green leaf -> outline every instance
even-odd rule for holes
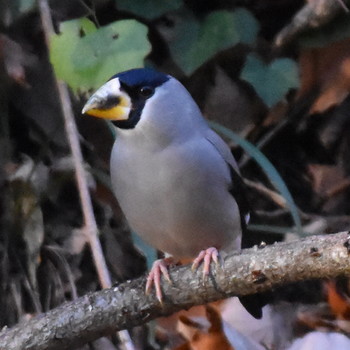
[[[112,23],[107,26],[97,29],[92,22],[87,19],[79,19],[61,23],[61,35],[55,35],[51,38],[50,45],[50,59],[55,71],[57,77],[65,81],[75,92],[98,88],[101,85],[109,78],[116,73],[125,70],[143,66],[145,57],[150,51],[151,47],[147,37],[147,27],[140,23],[134,20],[123,20]]]
[[[74,20],[63,22],[60,27],[61,35],[53,35],[50,40],[50,59],[57,77],[63,80],[75,90],[79,88],[83,89],[86,88],[84,79],[77,73],[72,62],[72,57],[74,54],[77,43],[81,40],[80,35],[86,31],[91,32],[91,26],[94,27],[94,24],[87,19]]]
[[[117,0],[117,9],[125,11],[130,12],[138,16],[151,20],[159,17],[170,11],[176,10],[182,6],[182,0],[145,0],[141,1],[137,0]]]
[[[220,51],[227,49],[234,46],[239,43],[251,44],[255,41],[259,27],[258,23],[250,12],[244,9],[238,9],[234,12],[224,11],[216,11],[212,12],[200,22],[189,12],[184,13],[175,24],[169,45],[171,53],[175,61],[186,74],[190,74]]]
[[[292,60],[287,58],[276,59],[270,64],[266,64],[253,54],[249,54],[247,58],[246,62],[241,73],[240,78],[246,81],[252,85],[257,93],[268,107],[271,107],[281,100],[291,88],[297,88],[299,84],[298,68],[296,63]]]
[[[217,131],[224,135],[234,142],[240,145],[257,163],[262,169],[276,190],[280,192],[285,199],[292,216],[297,232],[301,234],[302,232],[302,228],[301,221],[298,209],[285,183],[274,166],[258,148],[229,129],[219,124],[214,122],[210,122],[211,126]]]

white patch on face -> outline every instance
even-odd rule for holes
[[[131,100],[129,95],[125,92],[121,90],[121,85],[119,79],[120,78],[114,78],[106,83],[105,85],[101,87],[101,89],[106,88],[106,91],[102,91],[103,94],[108,94],[108,90],[110,94],[118,96],[119,96],[123,99],[127,99],[126,100],[129,106],[131,106]]]
[[[128,94],[121,90],[121,86],[120,83],[119,78],[114,78],[106,83],[97,90],[90,98],[91,100],[94,99],[102,101],[107,99],[109,95],[110,96],[118,96],[124,99],[128,102],[128,105],[131,105],[131,100]]]
[[[102,99],[106,99],[108,96],[113,95],[119,95],[120,93],[120,87],[121,87],[120,83],[119,78],[114,78],[106,83],[97,90],[94,95],[98,95]]]

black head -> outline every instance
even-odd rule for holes
[[[156,89],[170,79],[171,77],[165,74],[149,69],[134,69],[128,71],[122,72],[115,75],[92,95],[84,106],[82,113],[101,118],[111,120],[113,124],[119,128],[128,129],[134,128],[140,119],[144,107],[147,100],[155,93]]]
[[[119,128],[126,129],[134,128],[140,119],[141,114],[146,101],[154,94],[156,88],[169,80],[169,76],[163,73],[151,69],[143,68],[139,68],[122,72],[115,75],[110,79],[118,78],[120,82],[121,88],[123,90],[130,96],[132,103],[132,110],[128,119],[126,120],[113,121],[113,124]]]
[[[130,87],[145,86],[151,86],[155,88],[160,85],[169,80],[169,76],[165,74],[151,69],[143,68],[139,68],[130,70],[121,72],[111,77],[109,80],[111,80],[115,78],[119,78],[120,82]]]

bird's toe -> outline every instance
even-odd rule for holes
[[[204,278],[209,275],[211,261],[214,261],[215,264],[218,264],[219,260],[218,262],[219,255],[218,251],[215,247],[211,247],[201,251],[198,256],[194,259],[192,266],[192,270],[196,270],[201,263],[203,262],[203,276]]]
[[[171,283],[171,281],[168,270],[168,267],[173,264],[173,259],[171,258],[164,258],[166,259],[161,259],[157,260],[154,262],[150,271],[147,278],[146,286],[145,291],[146,289],[146,294],[149,294],[153,284],[156,292],[156,296],[160,303],[162,303],[163,297],[161,287],[161,276],[163,275],[166,280],[170,283]]]

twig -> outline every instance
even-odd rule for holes
[[[343,0],[337,0],[340,5],[346,13],[349,13],[349,8],[348,8]]]
[[[260,150],[261,150],[278,134],[289,124],[289,120],[286,116],[282,121],[277,124],[273,129],[268,132],[263,136],[261,138],[256,144],[255,146]],[[241,160],[240,160],[238,164],[240,169],[244,168],[252,158],[249,154],[245,153]]]
[[[97,28],[98,27],[100,26],[99,23],[97,16],[96,17],[95,2],[93,1],[91,1],[91,9],[85,2],[85,0],[80,0],[81,5],[88,11],[88,13],[87,15],[92,17],[93,21]],[[337,0],[340,1],[342,0]]]
[[[79,141],[78,132],[75,121],[67,86],[62,81],[55,79],[65,124],[66,131],[74,162],[76,179],[80,198],[85,225],[84,230],[86,233],[92,252],[94,262],[102,289],[107,288],[112,285],[109,273],[98,236],[98,230],[94,214],[85,171],[83,165],[84,164]],[[42,24],[43,29],[47,46],[49,48],[49,41],[54,32],[50,11],[47,0],[39,0],[39,6]],[[130,337],[127,331],[119,332],[119,338],[123,345],[128,350],[133,350],[134,348]]]
[[[277,35],[274,41],[274,45],[277,47],[285,46],[295,39],[298,35],[310,29],[321,27],[329,22],[342,11],[349,12],[343,0],[318,0],[316,1],[309,1],[298,11],[289,24],[282,29]]]
[[[78,133],[74,119],[67,87],[63,82],[58,81],[58,89],[64,116],[66,129],[74,161],[76,177],[85,224],[85,228],[84,229],[87,235],[91,248],[94,261],[102,288],[106,288],[111,286],[111,281],[106,264],[101,246],[97,234],[98,234],[98,230],[94,216],[91,200],[87,183],[85,171],[83,165],[83,160],[78,137]]]
[[[326,199],[327,200],[328,200],[335,196],[345,192],[345,191],[349,189],[350,185],[350,178],[346,178],[344,179],[327,190],[325,195]]]
[[[319,96],[319,89],[314,89],[311,91],[302,98],[300,98],[290,111],[270,130],[261,137],[259,139],[254,145],[260,150],[262,150],[269,144],[287,128],[292,126],[294,130],[304,116],[309,112],[310,108],[314,102]],[[239,168],[241,169],[245,167],[252,159],[250,155],[246,153],[239,162]]]
[[[153,293],[147,297],[144,293],[146,277],[124,283],[116,287],[89,294],[16,326],[11,329],[3,330],[0,334],[0,350],[38,350],[73,349],[87,342],[117,330],[133,327],[147,322],[159,316],[164,316],[189,307],[237,295],[246,295],[273,289],[280,286],[305,280],[324,278],[332,278],[342,275],[350,276],[349,239],[349,232],[343,232],[338,234],[308,237],[302,240],[268,246],[263,249],[253,248],[244,250],[239,254],[228,256],[224,261],[222,266],[213,266],[210,277],[203,281],[201,269],[193,273],[190,266],[177,267],[170,270],[171,284],[162,281],[164,302],[160,305]],[[259,276],[264,278],[256,279],[257,271]]]
[[[280,207],[284,209],[288,208],[285,198],[278,193],[268,188],[262,184],[248,179],[244,178],[244,182],[246,186],[255,190],[259,192],[271,200]]]

